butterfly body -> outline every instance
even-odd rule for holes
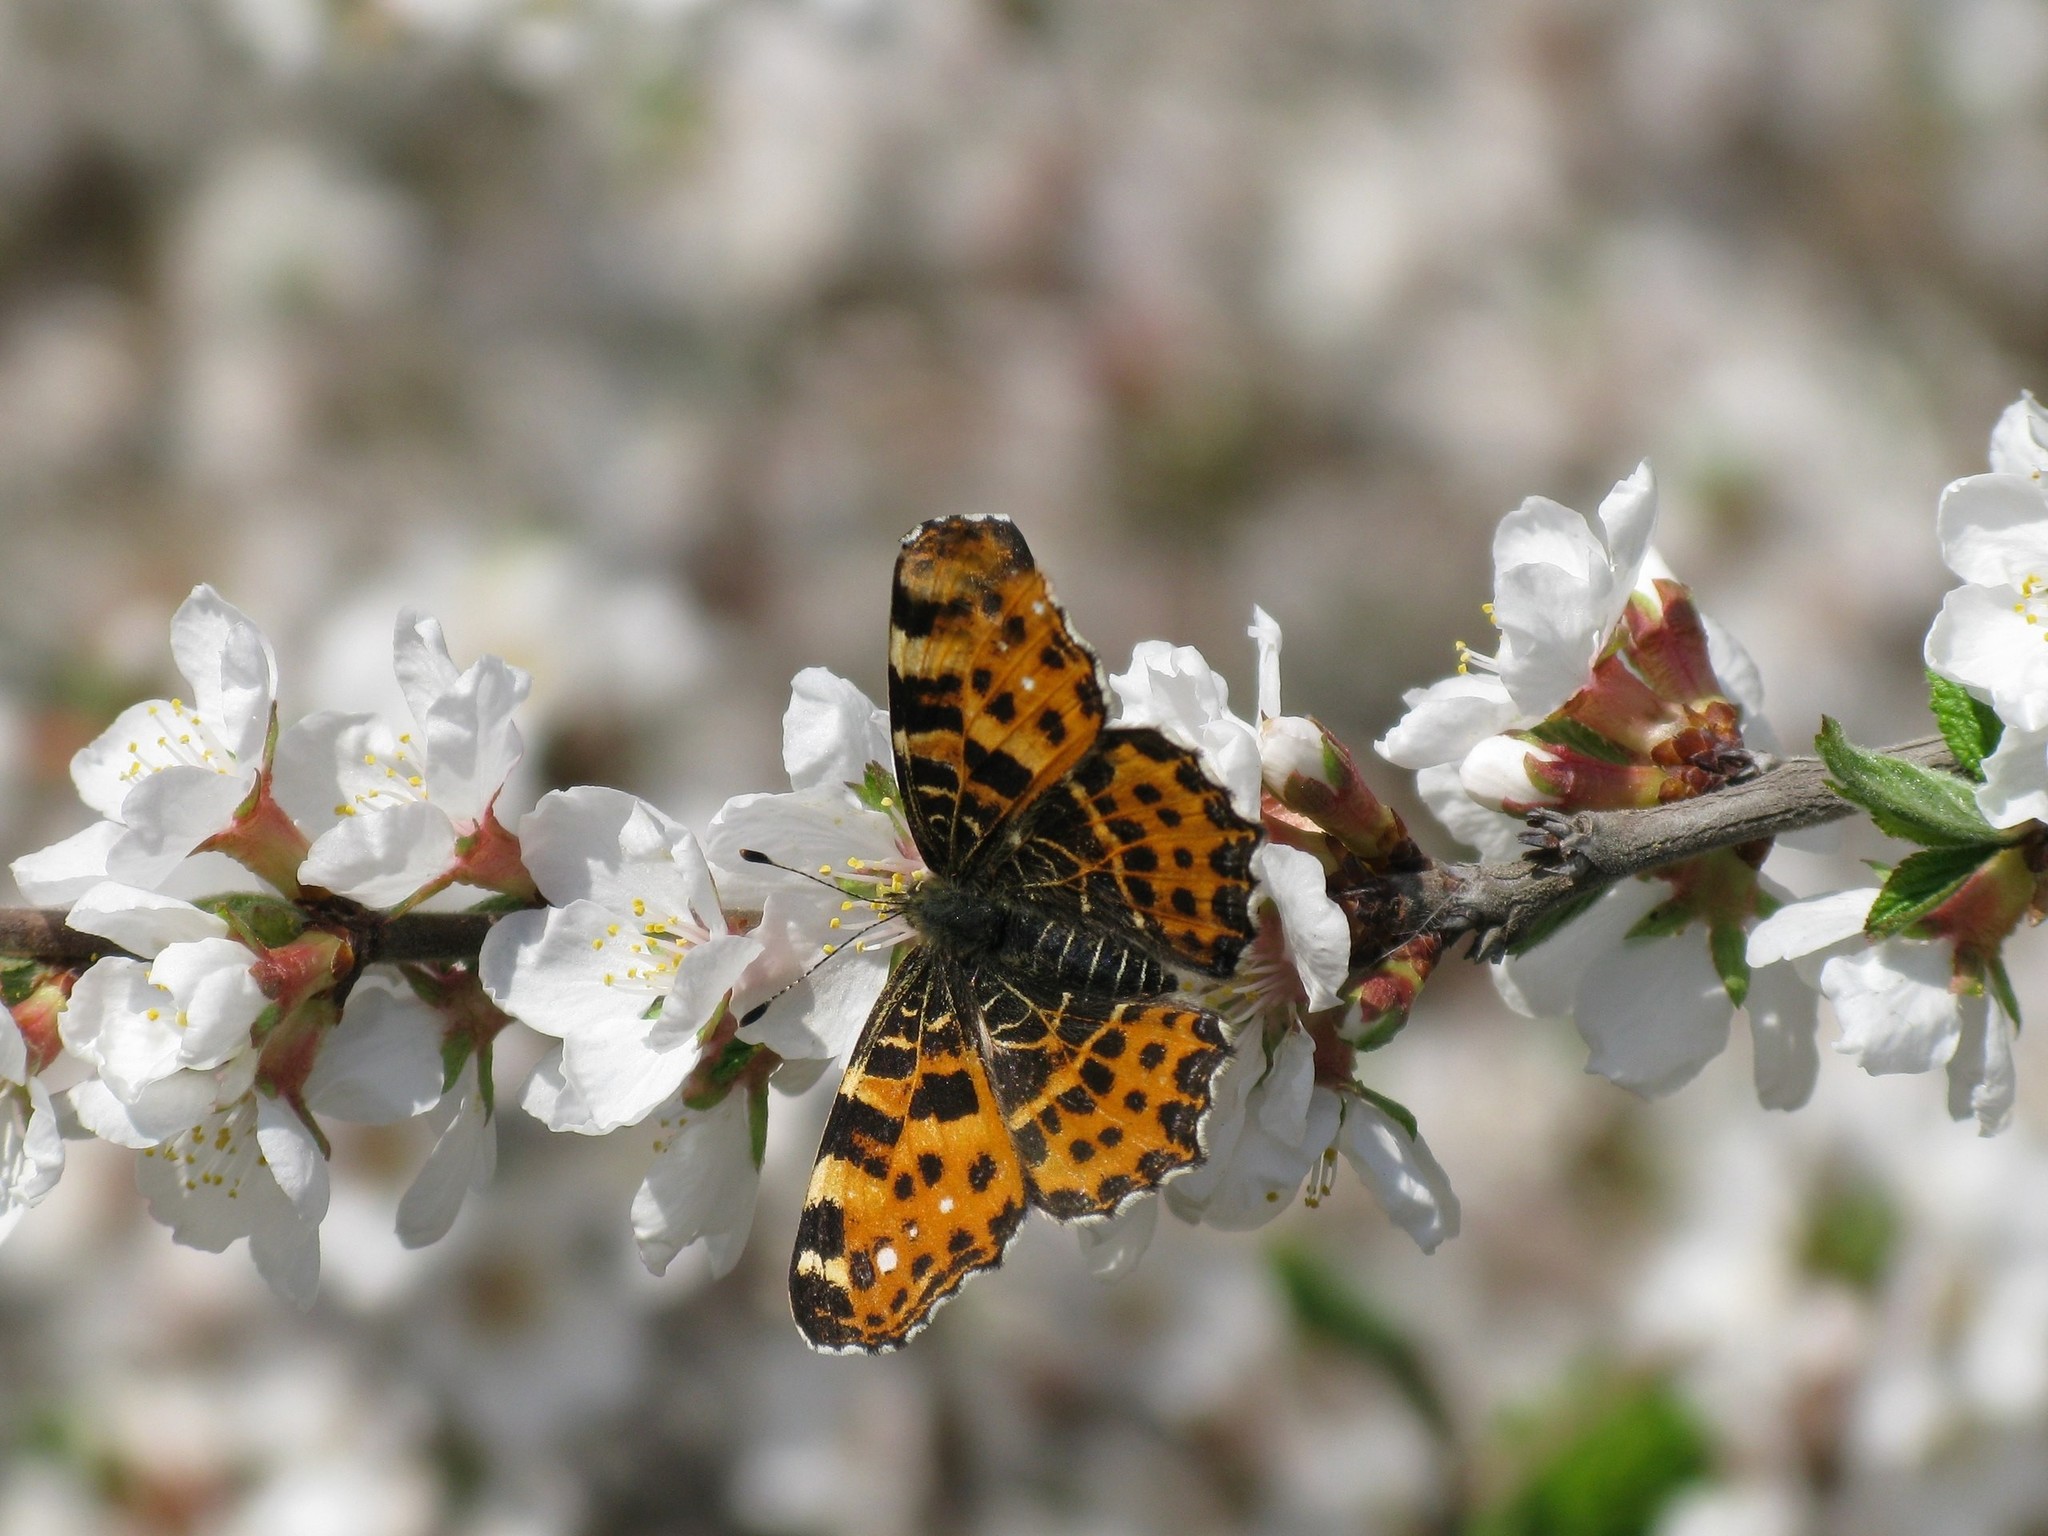
[[[995,1266],[1031,1206],[1064,1220],[1103,1217],[1200,1159],[1210,1080],[1226,1053],[1220,1019],[1173,996],[1184,972],[1227,976],[1249,936],[1250,859],[1259,834],[1203,772],[1196,754],[1154,730],[1108,727],[1094,656],[1073,634],[1016,528],[1004,521],[951,518],[925,524],[904,541],[891,608],[890,701],[896,775],[910,832],[928,868],[889,903],[914,931],[855,1046],[820,1145],[790,1273],[793,1313],[806,1338],[824,1350],[881,1350],[905,1342],[970,1273]]]

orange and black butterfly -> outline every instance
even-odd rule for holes
[[[954,518],[927,522],[906,538],[896,569],[891,612],[889,695],[896,774],[910,832],[929,872],[894,903],[919,940],[901,955],[856,1044],[825,1128],[801,1221],[791,1274],[792,1311],[806,1338],[823,1350],[883,1350],[906,1342],[971,1273],[995,1266],[1032,1205],[1064,1221],[1103,1216],[1201,1158],[1211,1079],[1226,1053],[1217,1016],[1173,998],[1179,969],[1224,977],[1252,935],[1250,863],[1259,836],[1188,751],[1151,728],[1108,727],[1095,656],[1072,632],[1018,530],[1005,520]]]

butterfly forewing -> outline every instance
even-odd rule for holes
[[[889,697],[897,772],[915,841],[932,869],[958,874],[1017,807],[1030,803],[1088,751],[1101,727],[1105,713],[1094,658],[1072,633],[1020,534],[1006,520],[954,518],[926,524],[905,544],[896,569],[891,615]]]
[[[991,1080],[1027,1178],[1032,1203],[1063,1220],[1109,1214],[1132,1195],[1156,1187],[1171,1174],[1200,1160],[1202,1117],[1208,1106],[1210,1080],[1226,1054],[1221,1021],[1211,1013],[1167,1000],[1108,1001],[1069,994],[1053,997],[1021,978],[983,972],[972,979],[984,1026]]]
[[[958,1010],[965,983],[946,957],[922,947],[908,952],[876,1003],[835,1096],[808,1190],[791,1271],[791,1303],[799,1328],[814,1345],[829,1350],[875,1350],[903,1343],[970,1273],[999,1264],[1006,1244],[1025,1214],[1026,1182],[993,1090],[974,1027]]]
[[[1092,919],[1134,929],[1204,974],[1229,975],[1255,929],[1249,910],[1251,862],[1260,831],[1236,813],[1226,792],[1208,781],[1195,754],[1150,728],[1110,728],[1067,777],[1050,788],[1021,823],[1017,840],[990,878],[1037,901],[1074,907]]]

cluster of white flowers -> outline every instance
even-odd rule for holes
[[[1830,1001],[1841,1029],[1834,1048],[1874,1074],[1948,1069],[1950,1112],[1994,1133],[2012,1110],[2015,1007],[1998,949],[2023,915],[2040,909],[2039,857],[2048,805],[2048,415],[2029,395],[2005,411],[1991,439],[1992,471],[1947,487],[1937,516],[1943,559],[1964,584],[1949,594],[1925,641],[1939,720],[1976,787],[1929,772],[1921,787],[1845,789],[1884,829],[1926,846],[1900,863],[1890,883],[1794,899],[1755,868],[1767,850],[1728,851],[1615,885],[1545,940],[1493,969],[1501,997],[1523,1014],[1573,1018],[1589,1049],[1588,1070],[1648,1096],[1678,1089],[1724,1048],[1734,1011],[1749,1015],[1758,1098],[1766,1108],[1797,1109],[1811,1095],[1819,1065],[1817,993]],[[1732,744],[1765,744],[1758,670],[1732,638],[1699,615],[1650,546],[1657,504],[1647,465],[1616,486],[1592,520],[1538,497],[1505,518],[1495,540],[1497,655],[1463,654],[1458,674],[1408,695],[1409,712],[1377,746],[1389,760],[1418,771],[1418,790],[1449,829],[1491,857],[1514,857],[1523,812],[1654,805],[1689,768],[1710,775],[1680,785],[1695,794],[1748,767]],[[1710,721],[1700,702],[1727,701],[1740,734],[1704,740],[1673,732]],[[1690,663],[1660,637],[1675,612],[1698,629]]]
[[[849,682],[817,668],[797,674],[783,728],[789,791],[731,798],[698,838],[648,803],[603,787],[555,791],[508,827],[498,800],[520,756],[525,674],[493,656],[458,670],[434,621],[402,612],[393,653],[410,729],[364,715],[317,714],[280,730],[271,646],[245,616],[203,586],[176,613],[171,646],[192,697],[137,703],[73,760],[74,782],[100,822],[12,866],[22,891],[118,949],[79,972],[34,961],[10,962],[0,1046],[0,1231],[56,1182],[67,1135],[134,1147],[149,1208],[184,1243],[217,1250],[242,1237],[273,1286],[303,1304],[314,1294],[328,1188],[323,1118],[376,1124],[427,1116],[434,1146],[396,1214],[407,1245],[435,1242],[494,1164],[492,1041],[514,1019],[553,1040],[517,1097],[552,1130],[643,1137],[648,1161],[630,1216],[645,1264],[658,1274],[693,1243],[719,1274],[736,1264],[751,1226],[772,1089],[803,1092],[850,1050],[911,930],[894,899],[926,873],[899,802],[886,714]],[[1735,1012],[1749,1017],[1760,1102],[1788,1110],[1807,1101],[1819,1071],[1817,992],[1834,1004],[1842,1051],[1872,1073],[1948,1069],[1951,1111],[1994,1132],[2011,1114],[2016,1011],[2000,948],[2023,916],[2039,909],[2048,785],[2048,416],[2028,397],[2007,411],[1992,439],[1993,473],[1955,482],[1939,510],[1943,555],[1960,579],[1926,640],[1938,719],[1970,781],[1896,766],[1864,783],[1855,749],[1830,725],[1823,755],[1883,828],[1924,844],[1877,886],[1796,899],[1761,874],[1769,845],[1723,850],[1614,885],[1493,974],[1518,1012],[1575,1019],[1595,1072],[1645,1095],[1674,1091],[1724,1048]],[[1361,956],[1355,923],[1332,893],[1420,854],[1321,725],[1281,711],[1278,624],[1254,610],[1259,686],[1254,720],[1232,712],[1226,682],[1196,650],[1145,641],[1109,683],[1116,725],[1153,727],[1195,752],[1241,814],[1267,829],[1253,862],[1255,936],[1234,976],[1194,990],[1231,1028],[1232,1052],[1214,1082],[1202,1164],[1119,1214],[1078,1228],[1092,1267],[1114,1275],[1143,1254],[1163,1205],[1185,1220],[1241,1230],[1328,1192],[1341,1158],[1426,1252],[1458,1230],[1459,1205],[1411,1114],[1360,1080],[1359,1059],[1396,1033],[1438,949]],[[1657,495],[1647,465],[1617,485],[1593,519],[1535,497],[1505,518],[1495,542],[1497,654],[1464,652],[1458,674],[1420,691],[1378,750],[1419,773],[1423,797],[1454,832],[1493,854],[1512,853],[1526,812],[1643,806],[1713,790],[1755,771],[1763,724],[1756,670],[1652,551]],[[499,914],[474,961],[379,961],[382,925],[425,902],[477,901]],[[263,889],[209,890],[207,854],[235,859]]]

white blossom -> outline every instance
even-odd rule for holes
[[[122,711],[107,729],[73,756],[70,773],[81,799],[103,819],[71,837],[15,860],[10,868],[23,894],[32,902],[62,905],[107,878],[153,889],[196,849],[233,825],[236,813],[258,784],[276,693],[276,665],[269,643],[252,621],[203,584],[182,603],[172,620],[171,651],[192,696],[144,700]]]

